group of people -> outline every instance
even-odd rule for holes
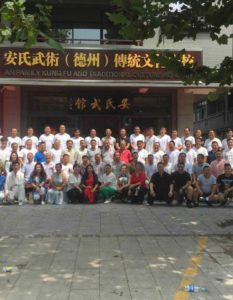
[[[9,137],[0,136],[0,202],[9,204],[17,202],[20,206],[31,197],[35,204],[48,204],[81,203],[85,202],[92,203],[100,202],[109,203],[117,199],[123,202],[153,205],[154,201],[164,201],[169,205],[181,204],[185,200],[189,207],[198,206],[200,199],[205,199],[209,206],[214,202],[224,203],[233,196],[233,129],[228,129],[224,141],[217,138],[214,130],[210,130],[206,139],[202,135],[202,130],[197,130],[193,137],[189,128],[185,128],[181,138],[175,129],[169,136],[165,127],[160,128],[159,135],[155,135],[155,130],[151,127],[143,134],[139,126],[134,126],[134,132],[128,136],[125,128],[121,128],[117,138],[113,138],[111,129],[106,129],[104,138],[98,137],[95,129],[91,129],[88,137],[82,137],[79,129],[75,129],[72,138],[66,131],[65,125],[60,125],[58,134],[52,134],[49,126],[44,127],[44,133],[37,138],[32,127],[28,128],[26,136],[19,138],[17,129],[13,128]]]

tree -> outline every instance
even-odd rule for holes
[[[12,43],[17,42],[24,42],[25,48],[29,48],[35,44],[36,44],[38,40],[43,41],[51,47],[61,51],[63,50],[61,45],[54,39],[52,37],[53,35],[51,27],[51,18],[52,6],[48,4],[46,0],[42,1],[37,1],[41,3],[35,4],[33,13],[27,13],[26,0],[13,0],[11,1],[4,1],[0,8],[1,21],[0,28],[0,43],[7,41]]]
[[[158,45],[162,43],[165,39],[173,39],[174,42],[181,41],[185,38],[191,38],[195,40],[199,32],[205,32],[209,34],[210,40],[215,41],[219,44],[226,44],[232,42],[233,36],[232,31],[229,35],[222,31],[223,28],[229,28],[233,23],[233,0],[217,0],[213,1],[207,0],[185,0],[174,5],[174,1],[164,0],[158,1],[150,0],[111,0],[112,3],[115,8],[114,12],[108,14],[110,19],[116,26],[120,26],[119,32],[123,38],[136,40],[141,39],[154,38],[156,30],[159,32]],[[179,76],[183,80],[184,84],[194,84],[199,85],[200,81],[207,85],[211,83],[217,83],[221,86],[230,85],[233,83],[233,57],[225,56],[221,63],[212,68],[206,65],[200,66],[193,64],[186,64],[184,67],[181,61],[181,57],[184,53],[186,49],[182,49],[176,57],[171,52],[155,50],[152,55],[159,62]]]

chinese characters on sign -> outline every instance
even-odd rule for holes
[[[64,80],[135,80],[145,81],[166,80],[178,80],[172,73],[161,65],[151,55],[150,50],[124,50],[102,49],[67,49],[62,53],[50,49],[34,48],[27,50],[20,48],[6,48],[2,47],[0,50],[0,78],[13,78],[51,80],[55,79]],[[190,51],[181,56],[181,61],[184,66],[193,64],[202,65],[202,51]],[[108,105],[110,108],[114,109],[114,105],[109,98]],[[100,110],[97,98],[93,106]],[[175,56],[177,52],[172,52]],[[82,107],[86,104],[81,103]]]
[[[84,112],[91,113],[89,112],[96,113],[105,113],[124,112],[129,112],[131,108],[131,104],[129,98],[125,97],[119,97],[119,99],[115,99],[111,97],[73,97],[70,99],[69,110],[70,112],[77,113],[86,113]]]

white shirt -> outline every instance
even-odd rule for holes
[[[182,137],[181,140],[181,144],[182,142],[183,147],[185,147],[185,141],[191,141],[192,145],[195,145],[195,138],[194,137],[190,135],[191,136],[186,137]]]
[[[194,147],[193,149],[196,153],[198,155],[199,154],[203,154],[205,157],[208,156],[208,152],[206,148],[201,146],[201,147],[197,149],[197,148]]]
[[[66,144],[67,140],[70,140],[71,138],[69,134],[65,133],[63,134],[59,133],[55,135],[54,140],[58,140],[60,141],[60,145],[63,151],[64,150],[66,149]]]
[[[159,139],[154,135],[150,136],[147,136],[145,140],[146,144],[146,147],[145,148],[148,152],[148,154],[152,154],[153,152],[153,147],[155,142],[159,142]]]
[[[77,185],[79,186],[81,182],[81,176],[79,173],[78,176],[77,176],[72,173],[69,176],[68,180],[68,184],[67,191],[71,190],[73,187],[73,185]]]
[[[111,172],[108,174],[104,173],[103,176],[102,182],[105,183],[109,182],[110,183],[112,184],[108,185],[110,187],[114,189],[116,189],[117,181],[115,174],[112,172]]]
[[[222,143],[221,143],[220,139],[219,139],[215,137],[215,138],[211,140],[209,139],[206,140],[204,144],[204,147],[206,147],[208,152],[212,150],[211,144],[213,143],[211,142],[217,142],[219,147],[222,147]]]
[[[45,142],[46,146],[46,151],[50,151],[53,145],[54,141],[54,136],[53,134],[45,135],[47,134],[42,134],[39,138],[39,142]]]
[[[28,153],[32,153],[34,158],[35,154],[37,151],[35,148],[31,149],[23,148],[21,151],[21,152],[23,156],[23,161],[25,164],[28,160],[27,157]]]
[[[91,144],[91,140],[95,140],[96,142],[97,147],[101,147],[102,145],[102,143],[99,137],[97,137],[97,136],[93,138],[90,136],[86,137],[85,139],[87,146],[87,148],[90,149],[91,147],[90,142]]]
[[[171,139],[171,142],[172,140],[175,144],[175,148],[177,148],[181,146],[183,146],[181,139],[182,138],[176,137],[175,139]]]
[[[7,161],[5,160],[8,160],[11,153],[11,149],[7,147],[4,149],[0,149],[0,160],[3,164]]]
[[[13,138],[10,136],[9,138],[8,136],[8,141],[7,145],[10,149],[12,144],[13,143],[17,143],[19,147],[22,146],[22,142],[21,138],[17,136],[18,137]]]
[[[157,169],[157,165],[159,161],[160,163],[163,159],[163,155],[165,154],[162,150],[158,150],[160,151],[154,152],[152,153],[154,157],[154,164],[156,167]]]
[[[42,164],[44,168],[45,174],[46,172],[47,180],[50,179],[54,172],[55,166],[55,164],[51,161],[50,163],[42,162]]]
[[[230,149],[229,149],[225,151],[224,152],[224,156],[225,160],[229,162],[231,166],[232,169],[233,167],[233,148],[232,148]]]
[[[145,159],[148,158],[148,151],[145,149],[140,149],[142,150],[138,151],[138,161],[144,164],[145,166]]]
[[[171,175],[175,168],[175,166],[174,168],[170,162],[165,166],[164,167],[164,171],[169,174]]]
[[[5,189],[6,193],[8,193],[11,188],[15,185],[24,185],[24,174],[20,171],[19,170],[16,174],[12,171],[13,172],[8,173],[6,178]]]
[[[169,161],[171,164],[174,172],[175,165],[178,163],[178,159],[180,152],[180,151],[176,149],[173,151],[172,151],[169,150],[165,153],[169,155]]]
[[[61,162],[61,158],[62,150],[61,148],[59,149],[52,148],[50,151],[50,152],[52,155],[52,160],[54,164],[60,163]]]
[[[191,148],[188,152],[186,149],[181,152],[186,154],[186,162],[189,164],[193,165],[195,162],[197,157],[197,153],[192,149]]]
[[[110,145],[110,147],[114,149],[115,148],[116,140],[114,137],[110,136],[110,138],[104,137],[102,139],[102,143],[103,145],[106,140],[109,141]]]
[[[38,143],[39,142],[37,137],[35,136],[30,136],[32,137],[26,136],[24,138],[23,136],[22,142],[22,146],[23,146],[25,147],[27,140],[30,140],[28,139],[32,140],[32,148],[36,149],[35,148],[37,147]]]
[[[131,134],[130,137],[130,141],[131,145],[134,150],[137,150],[137,142],[140,141],[145,142],[145,138],[143,134],[135,135],[136,134]]]
[[[62,169],[63,173],[68,180],[70,174],[73,173],[73,165],[69,163],[66,165],[62,164]]]
[[[80,144],[81,140],[85,140],[84,139],[83,137],[79,137],[79,138],[72,137],[71,139],[73,142],[73,147],[75,151],[76,149],[76,151],[80,148]]]
[[[88,149],[86,148],[83,149],[85,150],[81,150],[79,147],[79,150],[76,151],[76,159],[78,164],[81,165],[82,163],[82,157],[85,155],[87,155]]]
[[[227,150],[228,148],[227,140],[226,137],[223,141],[222,139],[222,144],[223,150]],[[231,138],[232,140],[233,138],[233,137]]]
[[[29,181],[31,174],[33,171],[36,164],[37,163],[33,161],[30,163],[28,162],[23,165],[22,170],[23,175],[24,173],[25,181],[27,182]]]
[[[160,149],[165,152],[167,150],[168,144],[171,140],[170,136],[166,134],[163,136],[159,135],[158,137],[160,144]]]

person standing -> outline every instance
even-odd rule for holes
[[[167,129],[165,127],[161,127],[160,130],[160,135],[158,137],[161,151],[165,152],[168,148],[168,143],[169,143],[171,139],[169,135],[167,135]]]
[[[228,148],[225,152],[224,150],[224,157],[226,161],[230,163],[230,164],[233,169],[233,139],[228,139],[227,142]]]
[[[78,151],[80,147],[80,142],[85,139],[82,137],[81,136],[80,130],[79,129],[75,129],[74,132],[74,136],[71,138],[73,142],[73,147],[75,151]]]
[[[27,136],[24,136],[22,140],[22,146],[25,147],[26,145],[27,140],[29,140],[29,138],[32,142],[32,148],[35,149],[36,149],[39,142],[38,143],[38,139],[35,135],[34,137],[34,129],[31,127],[30,126],[27,130]]]
[[[18,136],[18,132],[16,128],[12,128],[11,132],[11,136],[8,137],[8,140],[7,147],[11,148],[11,145],[14,143],[18,144],[19,150],[22,145],[22,141],[20,137]]]
[[[152,154],[154,150],[153,145],[154,147],[154,143],[159,141],[159,139],[155,136],[153,127],[149,127],[147,131],[148,133],[148,134],[145,140],[145,146],[146,144],[145,149],[147,150],[148,154]]]
[[[46,146],[46,151],[50,151],[52,148],[54,141],[54,136],[51,132],[51,127],[49,126],[45,126],[44,130],[44,134],[40,135],[39,139],[39,143],[44,142]]]
[[[59,128],[59,133],[56,134],[54,138],[58,140],[60,140],[61,145],[61,149],[64,150],[66,149],[66,142],[71,139],[70,135],[66,133],[66,129],[65,125],[61,124]]]
[[[139,126],[135,126],[134,129],[134,133],[130,135],[130,140],[132,151],[137,150],[137,143],[138,141],[142,141],[143,143],[145,142],[145,138],[143,134],[141,134],[141,130]]]

